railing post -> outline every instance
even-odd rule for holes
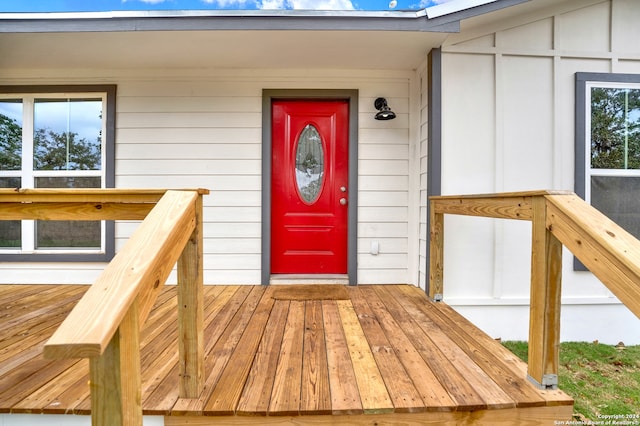
[[[92,426],[143,426],[141,397],[140,340],[139,338],[138,303],[134,302],[129,309],[107,347],[101,356],[90,358],[90,381]]]
[[[562,260],[562,245],[546,226],[547,218],[547,208],[545,196],[534,196],[532,200],[533,215],[532,224],[531,290],[528,362],[528,375],[530,380],[543,389],[556,389],[558,381],[560,326],[561,288]]]
[[[444,251],[444,213],[436,213],[436,202],[431,200],[430,217],[430,226],[429,265],[429,290],[428,295],[431,300],[440,301],[443,297],[443,273]]]
[[[178,308],[180,384],[180,396],[184,398],[195,398],[199,396],[203,386],[204,374],[203,307],[203,234],[203,211],[202,194],[196,198],[196,221],[195,228],[178,261]]]

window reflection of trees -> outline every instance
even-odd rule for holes
[[[48,127],[39,127],[37,121],[33,136],[33,171],[100,171],[102,166],[102,113],[94,117],[89,116],[83,117],[85,137],[72,130],[71,118],[67,116],[67,121],[59,126],[66,127],[66,131],[56,131]],[[37,221],[35,229],[35,248],[60,248],[101,247],[101,225],[99,221]],[[18,103],[22,109],[21,100],[2,100],[0,106],[0,172],[18,172],[22,171],[23,151],[23,126],[21,122],[21,111],[10,113]],[[33,185],[37,188],[101,188],[101,176],[52,176],[35,176]],[[20,248],[22,243],[21,221],[0,221],[0,248]],[[91,112],[101,105],[102,100],[57,100],[47,102],[49,112],[53,117],[62,107],[73,103],[75,114],[80,115],[84,113],[83,108]],[[22,179],[18,176],[0,176],[0,188],[17,188],[22,186]],[[59,124],[53,119],[55,127]]]
[[[321,137],[315,126],[308,124],[301,133],[298,142],[296,152],[296,181],[299,192],[304,201],[308,203],[313,203],[319,196],[322,186],[322,181],[324,174],[324,152]]]

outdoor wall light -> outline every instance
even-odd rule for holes
[[[374,104],[375,108],[379,111],[375,116],[375,120],[390,120],[396,118],[396,115],[389,107],[385,98],[380,97],[375,100]]]

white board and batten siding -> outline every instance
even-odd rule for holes
[[[418,190],[411,190],[419,165],[411,156],[414,135],[410,128],[410,121],[418,102],[413,97],[414,73],[409,71],[379,71],[239,70],[231,71],[209,70],[144,70],[126,71],[120,70],[80,71],[70,79],[62,71],[51,70],[44,73],[15,73],[15,78],[2,78],[8,84],[66,84],[93,82],[117,84],[116,186],[120,188],[209,188],[212,194],[204,198],[204,280],[206,284],[259,284],[261,279],[262,89],[355,89],[359,91],[358,167],[359,171],[358,221],[358,275],[360,283],[417,283]],[[0,263],[0,283],[90,283],[98,276],[103,264],[20,264]],[[374,99],[384,96],[398,116],[395,120],[383,122],[374,120]],[[116,228],[116,250],[120,249],[137,226],[137,222],[118,222]],[[373,241],[378,243],[380,252],[376,256],[370,253]],[[176,282],[174,273],[168,282]]]
[[[443,161],[442,194],[450,194],[574,188],[574,76],[576,72],[640,73],[640,51],[638,47],[640,11],[635,1],[622,0],[602,1],[579,1],[564,2],[560,11],[555,7],[485,26],[463,27],[463,33],[450,38],[442,48],[443,80]],[[446,217],[445,300],[456,307],[495,337],[526,339],[530,270],[530,224],[525,222],[455,217]],[[638,319],[619,303],[591,273],[573,271],[573,255],[564,251],[562,339],[640,343]]]

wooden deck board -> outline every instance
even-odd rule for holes
[[[331,424],[350,424],[365,419],[381,421],[395,415],[408,419],[455,422],[475,418],[501,419],[513,412],[513,418],[570,414],[571,399],[562,392],[537,390],[526,378],[526,365],[445,304],[430,302],[419,288],[401,285],[347,287],[348,299],[301,298],[297,293],[289,301],[281,288],[275,299],[269,286],[206,286],[205,291],[205,388],[200,398],[183,399],[178,396],[177,315],[176,288],[168,285],[159,297],[141,333],[142,395],[144,414],[167,416],[167,424],[211,424],[222,415],[230,423],[286,424],[293,416],[309,420],[332,416]],[[86,290],[85,286],[25,286],[0,286],[0,413],[89,414],[90,408],[87,361],[43,359],[42,346]]]

